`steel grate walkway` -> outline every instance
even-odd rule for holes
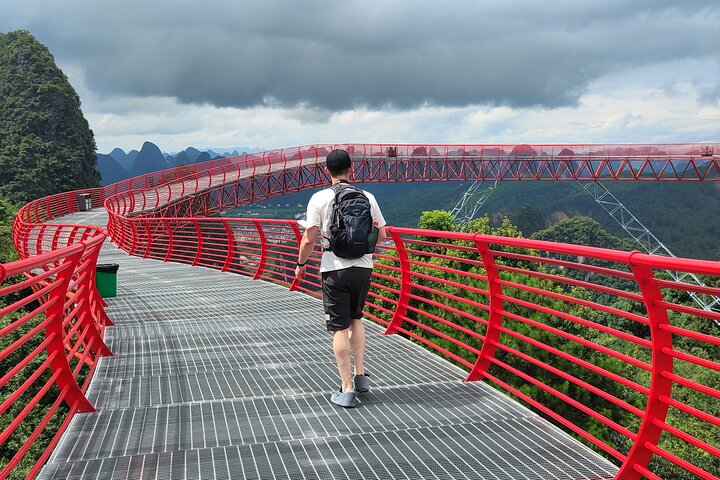
[[[328,396],[340,383],[319,300],[281,287],[228,273],[131,257],[106,243],[100,261],[120,263],[117,298],[108,300],[108,313],[116,326],[106,330],[106,340],[115,356],[102,358],[87,394],[98,412],[76,415],[39,477],[43,479],[229,479],[233,478],[346,479],[610,479],[618,469],[530,411],[481,382],[462,383],[465,372],[402,338],[382,335],[381,327],[368,322],[367,370],[372,376],[372,391],[361,395],[361,407],[347,410],[332,406]],[[103,223],[103,214],[97,211],[74,215],[77,223]]]

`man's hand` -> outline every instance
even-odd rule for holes
[[[315,244],[319,229],[317,226],[313,226],[306,229],[300,243],[300,246],[298,256],[298,263],[303,263],[303,265],[296,265],[295,278],[300,282],[306,273],[306,263],[312,252]],[[304,263],[299,261],[304,258]]]
[[[306,265],[302,265],[304,266],[296,266],[295,274],[295,278],[300,282],[305,275],[306,273]]]

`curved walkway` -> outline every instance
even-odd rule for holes
[[[106,329],[106,341],[115,356],[102,358],[87,394],[98,412],[76,415],[39,478],[108,479],[350,478],[355,479],[602,479],[612,478],[618,469],[528,410],[481,382],[463,383],[465,372],[402,338],[382,335],[383,329],[368,322],[367,370],[372,376],[372,391],[362,395],[360,408],[344,410],[329,403],[329,393],[337,388],[338,378],[330,340],[325,330],[320,300],[268,283],[207,269],[131,257],[106,242],[99,262],[119,262],[118,297],[108,300],[107,312],[115,325]],[[97,210],[66,217],[67,222],[105,224],[105,213]]]

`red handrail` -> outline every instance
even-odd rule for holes
[[[0,446],[13,439],[20,447],[0,473],[0,479],[10,475],[52,419],[65,417],[58,432],[49,432],[54,436],[46,452],[30,471],[30,476],[36,475],[75,412],[94,411],[84,394],[99,357],[111,354],[102,340],[102,333],[108,322],[95,286],[95,265],[98,253],[105,236],[100,229],[92,238],[63,247],[58,246],[64,237],[54,233],[66,231],[61,227],[55,227],[52,237],[56,239],[55,249],[49,246],[49,251],[0,266],[0,285],[11,277],[24,276],[25,281],[0,287],[0,299],[21,297],[0,308],[0,316],[8,321],[0,331],[0,338],[17,338],[0,353],[0,361],[7,359],[25,345],[37,345],[28,356],[22,359],[0,378],[0,388],[15,384],[15,389],[0,406],[0,414],[14,412],[16,416],[0,433]],[[51,407],[44,410],[44,399],[55,385],[59,393]],[[18,430],[22,424],[33,433],[27,438],[22,438]],[[54,228],[49,226],[40,231],[46,233]],[[30,288],[34,293],[21,295]],[[67,409],[60,409],[63,402],[67,405]],[[64,239],[69,242],[73,236],[69,235]],[[42,420],[35,424],[39,414]]]
[[[695,412],[698,419],[719,418],[686,403],[674,404],[668,387],[676,383],[712,397],[718,394],[713,386],[667,380],[677,359],[712,370],[718,368],[717,362],[685,353],[667,354],[670,328],[685,339],[707,344],[709,336],[659,320],[667,309],[707,319],[710,325],[717,314],[682,305],[666,305],[671,291],[693,291],[694,287],[655,277],[660,269],[692,272],[717,277],[720,273],[720,263],[679,259],[523,239],[501,239],[493,236],[389,228],[394,244],[379,254],[387,261],[376,269],[366,316],[388,326],[388,333],[401,332],[471,369],[467,380],[484,378],[511,393],[623,463],[618,478],[632,478],[650,465],[650,459],[661,456],[682,467],[684,460],[673,462],[672,455],[659,454],[646,445],[657,445],[661,430],[712,455],[716,450],[674,426],[665,428],[669,405],[677,411]],[[210,189],[187,198],[168,194],[162,204],[146,206],[150,211],[134,213],[147,217],[160,216],[149,229],[167,237],[168,249],[158,249],[153,255],[157,258],[197,264],[253,276],[267,270],[262,278],[319,296],[319,248],[311,258],[305,283],[297,284],[293,277],[295,257],[299,241],[296,222],[275,220],[166,217],[167,213],[200,214],[237,205],[255,198],[252,193],[212,204],[211,196],[219,191]],[[622,425],[557,389],[520,371],[497,355],[518,359],[541,369],[632,414],[629,425]],[[426,285],[434,278],[438,284],[455,285],[479,276],[453,274],[457,269],[436,266],[423,272],[423,266],[435,262],[462,263],[464,270],[480,269],[486,276],[485,297],[480,299],[483,288],[467,288],[476,295],[465,299],[465,306],[478,305],[489,315],[464,316],[456,305],[459,294],[450,295]],[[558,400],[579,415],[591,418],[601,429],[612,429],[637,446],[610,444],[508,381],[506,375],[520,379]],[[540,302],[517,299],[515,295],[533,295],[563,305],[563,309],[591,309],[619,322],[624,320],[650,326],[649,334],[630,333]],[[645,349],[647,359],[636,359],[621,351],[568,331],[567,325],[554,326],[547,318],[614,338],[618,342]],[[591,376],[601,376],[617,389],[630,388],[628,398],[607,392],[578,376],[570,375],[544,359],[545,355],[585,370]],[[623,366],[616,371],[593,363],[564,348],[563,343],[578,346]],[[288,157],[269,153],[252,165],[253,173],[269,175],[288,165],[273,160]],[[202,190],[216,174],[231,179],[225,166],[186,179]],[[548,283],[559,284],[591,298],[578,298],[547,287]],[[311,169],[318,164],[320,150],[300,160]],[[608,298],[631,300],[626,311],[610,304]],[[475,319],[474,331],[448,318]],[[135,232],[134,218],[119,218],[115,221],[129,224],[122,231]],[[456,253],[434,252],[431,246],[440,242],[445,250],[455,245]],[[586,272],[580,277],[564,277],[563,271]],[[716,295],[720,289],[705,287],[702,293]],[[120,238],[119,247],[129,249],[131,242]],[[544,358],[528,355],[523,348],[530,348]],[[507,279],[524,276],[526,285]],[[651,374],[646,382],[638,383],[644,372]],[[281,224],[287,230],[285,236],[276,232]],[[469,340],[459,340],[457,333],[463,333]],[[327,181],[318,176],[315,186]],[[242,179],[242,168],[233,173]],[[602,302],[592,299],[592,295],[606,299]],[[605,281],[587,281],[594,276]],[[644,315],[633,311],[644,307]],[[635,369],[628,375],[627,364]],[[617,282],[629,284],[618,289]],[[386,284],[395,281],[398,289]],[[438,156],[453,153],[447,149]],[[216,244],[210,249],[208,238]],[[258,162],[268,168],[258,169]],[[440,309],[440,316],[430,310]]]
[[[701,317],[712,327],[714,314],[693,308],[695,319],[671,325],[665,299],[687,290],[686,285],[656,278],[656,270],[690,271],[720,279],[720,263],[716,262],[658,257],[644,254],[523,239],[389,227],[393,245],[380,247],[384,261],[377,265],[366,315],[387,325],[389,333],[398,332],[415,339],[469,368],[468,380],[484,379],[520,398],[622,463],[618,478],[636,478],[658,455],[684,468],[684,460],[655,451],[663,431],[711,456],[717,454],[717,447],[682,430],[683,424],[670,424],[667,410],[690,413],[695,419],[718,425],[720,417],[672,396],[672,387],[679,384],[700,394],[720,399],[720,390],[688,379],[673,380],[673,364],[678,357],[704,369],[720,370],[717,359],[696,357],[691,351],[673,353],[675,348],[690,349],[689,343],[710,346],[720,344],[718,337],[685,328]],[[144,218],[157,238],[165,235],[170,241],[146,247],[154,258],[190,263],[256,277],[293,287],[320,297],[319,272],[319,247],[310,259],[307,280],[296,286],[293,276],[299,238],[295,221],[230,218]],[[554,383],[532,377],[512,364],[520,361],[557,377],[583,394],[568,395]],[[624,423],[584,404],[579,398],[592,393],[610,405],[630,413]],[[580,272],[593,278],[579,282],[567,278],[575,293],[559,293],[554,264],[560,264],[562,270]],[[427,284],[459,285],[472,279],[484,279],[485,286],[450,295]],[[605,325],[608,319],[650,326],[648,334]],[[620,433],[632,448],[593,433],[597,428]],[[475,315],[474,327],[461,312],[462,304],[483,306]],[[574,413],[569,420],[548,398],[558,400]],[[514,385],[519,379],[536,388],[534,397]],[[628,297],[634,299],[624,310],[609,304]],[[569,374],[557,365],[570,365],[589,376]],[[577,353],[577,347],[594,353],[590,362]],[[399,282],[399,289],[382,286],[389,278]],[[535,295],[530,301],[516,298],[512,292]],[[384,307],[379,299],[395,299],[390,309]],[[626,282],[622,289],[608,287],[608,282]],[[625,352],[641,347],[637,360]],[[720,288],[705,287],[705,293],[718,295]],[[686,341],[680,348],[670,332]],[[525,275],[528,285],[517,283],[520,275]],[[585,426],[589,420],[595,423],[592,432]],[[596,365],[600,356],[610,365]],[[605,334],[603,344],[592,337]],[[433,250],[432,244],[439,245],[442,252]],[[634,311],[642,305],[644,315]],[[716,478],[709,471],[704,478]],[[591,260],[604,262],[600,267]],[[416,252],[414,261],[408,252]],[[649,378],[640,381],[646,371]],[[615,345],[605,345],[610,338]]]
[[[617,479],[658,478],[665,462],[704,478],[717,479],[717,472],[698,466],[702,458],[720,459],[716,438],[697,438],[686,430],[683,418],[719,427],[720,414],[712,405],[720,399],[718,384],[699,380],[720,370],[717,358],[707,353],[720,346],[715,323],[720,314],[685,305],[681,297],[688,292],[719,296],[720,288],[691,286],[667,279],[663,269],[709,276],[709,285],[718,284],[720,263],[664,257],[524,239],[390,227],[390,241],[379,248],[365,315],[393,332],[416,340],[468,369],[468,380],[482,379],[518,398],[616,460],[620,466]],[[328,183],[320,161],[335,145],[315,145],[246,155],[148,174],[98,189],[69,192],[40,199],[22,207],[13,226],[14,241],[22,260],[0,266],[0,280],[25,274],[23,283],[0,287],[0,299],[29,287],[34,291],[0,309],[2,316],[32,307],[0,332],[0,338],[23,329],[19,339],[0,354],[0,361],[35,337],[38,347],[0,379],[1,386],[22,373],[27,380],[3,403],[4,411],[33,391],[34,396],[14,422],[0,433],[0,444],[8,439],[53,384],[60,390],[53,405],[0,476],[10,473],[65,401],[69,408],[60,431],[30,475],[36,474],[75,411],[92,409],[83,395],[98,356],[110,353],[101,341],[103,328],[109,322],[94,286],[94,264],[106,233],[120,248],[140,256],[203,266],[242,274],[320,296],[319,246],[309,259],[307,276],[301,284],[293,279],[301,230],[296,221],[206,217],[206,213],[260,198]],[[719,180],[718,145],[599,146],[595,145],[492,146],[354,145],[344,145],[359,161],[355,173],[361,180],[383,174],[393,181],[410,171],[443,181],[488,174],[545,179],[560,175],[564,179],[582,175],[641,180],[652,170],[657,180]],[[95,206],[103,202],[109,213],[107,230],[80,225],[45,224],[78,210],[78,195],[89,193]],[[24,372],[33,359],[44,359],[33,374]],[[502,160],[506,173],[497,170]],[[228,182],[238,187],[226,191]]]

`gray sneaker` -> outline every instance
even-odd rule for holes
[[[353,377],[355,390],[358,392],[364,393],[368,392],[370,388],[369,385],[369,376],[367,373],[362,375],[356,375]]]
[[[335,391],[331,396],[331,402],[337,405],[347,408],[354,408],[358,402],[357,399],[357,393],[354,391],[347,392]]]

